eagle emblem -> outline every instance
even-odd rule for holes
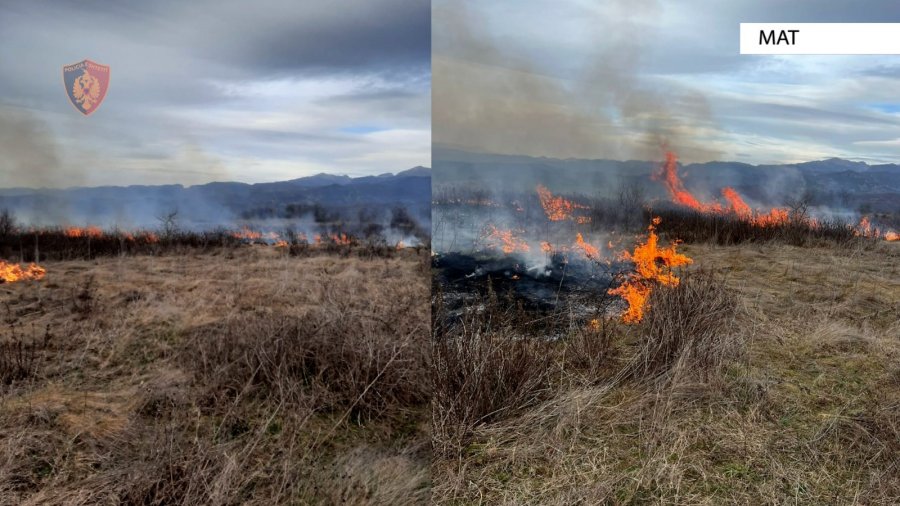
[[[78,111],[85,115],[90,115],[96,110],[105,98],[109,83],[110,67],[87,60],[83,61],[63,67],[63,78],[66,91],[70,101]]]

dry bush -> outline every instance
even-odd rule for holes
[[[14,382],[28,378],[34,374],[36,366],[36,346],[26,344],[20,340],[5,342],[0,342],[0,385],[8,385]]]
[[[199,381],[215,399],[215,404],[222,404],[245,393],[256,395],[275,395],[285,402],[315,406],[320,409],[352,409],[351,417],[367,419],[383,414],[388,409],[412,406],[428,402],[428,357],[423,336],[428,329],[405,329],[405,335],[396,332],[389,323],[380,330],[366,330],[356,319],[346,316],[335,318],[323,311],[314,311],[302,318],[271,316],[250,316],[197,328],[187,340],[181,357],[186,369],[194,371]]]
[[[464,332],[436,340],[433,346],[433,363],[434,389],[432,403],[434,412],[433,435],[436,450],[447,453],[454,450],[476,426],[511,415],[546,398],[550,392],[552,357],[545,342],[518,336],[504,329],[488,333]]]
[[[448,310],[443,303],[444,295],[438,282],[434,284],[435,295],[432,310],[433,343],[432,347],[433,409],[432,432],[435,451],[447,455],[459,451],[477,428],[517,415],[551,397],[563,385],[595,384],[613,373],[614,355],[612,343],[619,329],[615,322],[601,317],[592,323],[584,321],[584,316],[576,316],[572,308],[545,310],[526,309],[512,294],[497,294],[489,279],[484,293],[473,295],[461,312]],[[590,303],[602,307],[608,307],[610,297],[605,294],[593,297]]]
[[[440,293],[433,307],[433,325],[432,366],[433,384],[432,407],[433,411],[432,434],[435,451],[447,454],[459,451],[466,439],[477,426],[509,416],[544,399],[549,395],[553,376],[552,369],[554,362],[553,343],[546,339],[524,334],[528,322],[521,308],[504,307],[489,288],[487,296],[466,308],[458,321],[448,323]]]
[[[46,350],[50,344],[52,337],[49,326],[45,331],[42,337],[38,337],[36,328],[32,326],[30,339],[26,339],[20,324],[16,323],[17,319],[13,318],[9,326],[10,337],[6,340],[0,340],[0,386],[9,385],[15,382],[28,379],[36,375]]]
[[[648,302],[648,308],[639,329],[638,351],[629,367],[628,374],[634,378],[653,379],[672,374],[678,375],[686,374],[704,381],[709,379],[720,371],[726,359],[733,356],[741,347],[734,334],[737,302],[737,296],[726,288],[723,280],[710,273],[692,272],[684,277],[679,285],[674,287],[661,287],[653,291]]]
[[[575,329],[563,343],[563,367],[565,371],[584,384],[597,384],[609,379],[615,368],[617,355],[617,350],[613,347],[613,343],[619,333],[619,327],[616,321],[605,318],[599,318]]]

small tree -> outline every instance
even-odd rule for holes
[[[618,195],[618,202],[621,210],[624,215],[624,220],[626,227],[630,228],[634,225],[642,224],[642,210],[646,202],[646,193],[645,188],[638,179],[630,178],[622,178]]]
[[[7,209],[3,209],[0,213],[0,236],[8,236],[13,234],[16,232],[17,228],[16,220],[14,215],[11,211]]]
[[[171,237],[177,233],[179,229],[178,220],[177,221],[178,210],[175,209],[156,217],[160,222],[161,231],[164,237]]]

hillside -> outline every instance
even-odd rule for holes
[[[77,188],[61,189],[33,189],[17,188],[0,190],[0,207],[11,210],[24,221],[49,224],[116,224],[127,227],[157,226],[159,216],[178,209],[181,221],[201,227],[232,223],[237,220],[261,214],[268,216],[281,216],[289,206],[318,206],[334,211],[356,212],[372,208],[384,209],[393,206],[408,208],[426,224],[431,193],[431,172],[429,168],[417,167],[400,173],[352,178],[345,176],[322,174],[288,181],[251,184],[231,182],[218,182],[186,187],[178,185]]]
[[[736,162],[719,162],[677,164],[687,189],[705,198],[716,197],[719,187],[732,186],[754,203],[766,206],[779,206],[792,199],[808,198],[811,205],[824,207],[837,211],[857,211],[864,205],[867,212],[900,213],[900,164],[873,165],[834,158],[794,164],[752,165]],[[567,159],[471,153],[435,147],[433,156],[436,169],[435,189],[447,186],[467,185],[512,192],[531,192],[537,183],[553,181],[552,190],[567,193],[584,193],[586,188],[591,188],[591,196],[613,196],[624,183],[641,186],[649,198],[666,198],[665,190],[650,178],[661,163],[657,161],[633,161]]]

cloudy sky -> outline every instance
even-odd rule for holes
[[[23,0],[4,3],[0,24],[0,187],[178,183],[191,184],[220,180],[255,182],[290,179],[322,172],[361,175],[400,171],[418,165],[430,165],[430,6],[428,0],[343,0],[332,2],[261,0],[254,1],[210,0],[136,2]],[[61,79],[62,66],[88,59],[111,66],[111,83],[105,100],[94,114],[84,118],[69,104]]]
[[[844,2],[759,0],[724,2],[709,0],[564,0],[553,2],[530,0],[434,0],[433,45],[434,144],[491,152],[566,157],[659,159],[664,145],[676,150],[685,161],[730,160],[754,163],[798,162],[835,156],[871,162],[900,162],[900,56],[756,56],[739,54],[739,22],[900,22],[900,12],[894,0]]]

